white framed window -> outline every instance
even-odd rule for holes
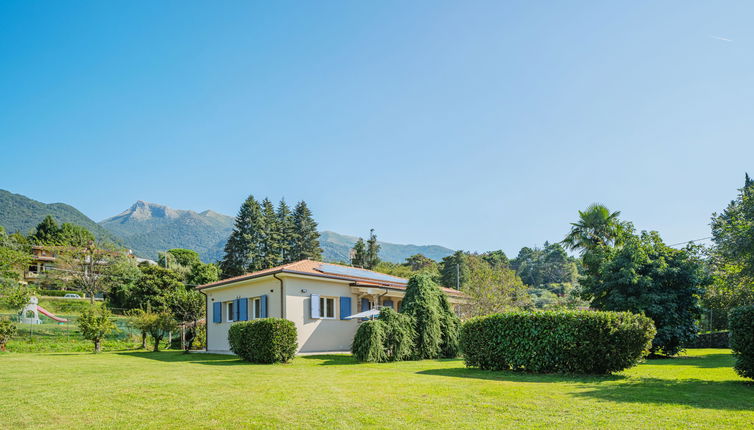
[[[262,312],[262,302],[260,297],[250,298],[250,313],[251,319],[256,319],[261,318]]]
[[[337,310],[337,298],[333,297],[320,297],[320,318],[325,319],[335,319],[336,314]]]
[[[230,302],[226,302],[226,322],[233,322],[234,320],[234,302],[232,301],[228,301]]]

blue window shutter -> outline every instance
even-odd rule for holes
[[[367,298],[362,298],[361,303],[361,311],[367,311],[370,309],[369,304],[369,299]]]
[[[383,302],[383,306],[388,307],[394,308],[393,307],[393,301],[391,300],[386,300]]]
[[[216,323],[221,323],[222,321],[222,303],[218,302],[213,302],[213,322]]]
[[[351,297],[340,296],[340,318],[341,320],[345,319],[351,315],[351,309],[352,311],[351,304]]]
[[[311,317],[312,319],[316,319],[320,318],[320,296],[317,294],[311,294],[311,304],[310,302]]]
[[[239,299],[239,321],[247,321],[248,319],[248,298],[243,298]]]
[[[268,318],[267,302],[268,304],[267,295],[262,295],[260,298],[260,317],[263,318]]]
[[[234,299],[234,306],[233,312],[234,310],[234,315],[233,320],[235,321],[239,321],[240,319],[240,299]]]

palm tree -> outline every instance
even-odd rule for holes
[[[623,225],[618,218],[620,211],[611,212],[605,205],[595,203],[591,205],[584,211],[579,211],[579,221],[571,224],[571,230],[562,242],[564,246],[571,250],[579,250],[583,253],[588,250],[596,248],[600,246],[612,246],[620,236],[623,229]]]

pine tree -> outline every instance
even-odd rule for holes
[[[374,233],[374,229],[370,229],[370,236],[367,242],[366,256],[365,261],[365,268],[369,269],[373,269],[380,263],[380,259],[378,255],[379,251],[381,247],[377,241],[377,237]]]
[[[261,207],[251,194],[242,205],[236,218],[234,228],[225,246],[225,254],[220,264],[223,278],[238,276],[251,271],[258,270],[261,266],[259,251],[260,245],[260,237],[259,230],[261,218]]]
[[[51,215],[47,215],[37,226],[35,231],[31,236],[32,241],[37,244],[44,245],[58,245],[61,233],[61,229]]]
[[[311,212],[303,200],[296,205],[293,214],[294,233],[292,251],[292,256],[295,261],[306,259],[319,260],[321,259],[322,250],[319,245],[319,234],[317,230],[317,224],[314,220]]]
[[[356,267],[360,267],[365,268],[366,264],[366,246],[364,240],[360,237],[352,249],[351,265]]]
[[[265,198],[262,204],[262,213],[260,225],[260,249],[261,269],[265,269],[279,265],[282,261],[280,253],[281,243],[281,239],[278,222],[278,218],[273,205],[269,199]]]
[[[294,245],[295,227],[290,209],[283,198],[278,205],[276,216],[277,216],[278,231],[280,239],[278,252],[280,256],[281,264],[286,264],[295,261],[292,251]]]

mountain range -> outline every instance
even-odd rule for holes
[[[48,214],[53,216],[59,223],[68,222],[86,227],[100,240],[117,243],[132,250],[135,254],[145,258],[156,259],[158,252],[173,248],[185,248],[197,251],[204,262],[213,262],[222,258],[224,245],[233,227],[234,217],[207,210],[201,212],[174,209],[160,204],[138,201],[121,213],[97,223],[70,205],[61,203],[45,204],[22,195],[0,190],[0,224],[9,232],[28,233]],[[392,262],[403,262],[407,257],[419,253],[438,261],[454,252],[450,249],[437,245],[409,245],[380,242],[381,247],[380,254],[381,259]],[[348,261],[349,252],[359,237],[322,230],[320,240],[324,260],[329,261]]]

